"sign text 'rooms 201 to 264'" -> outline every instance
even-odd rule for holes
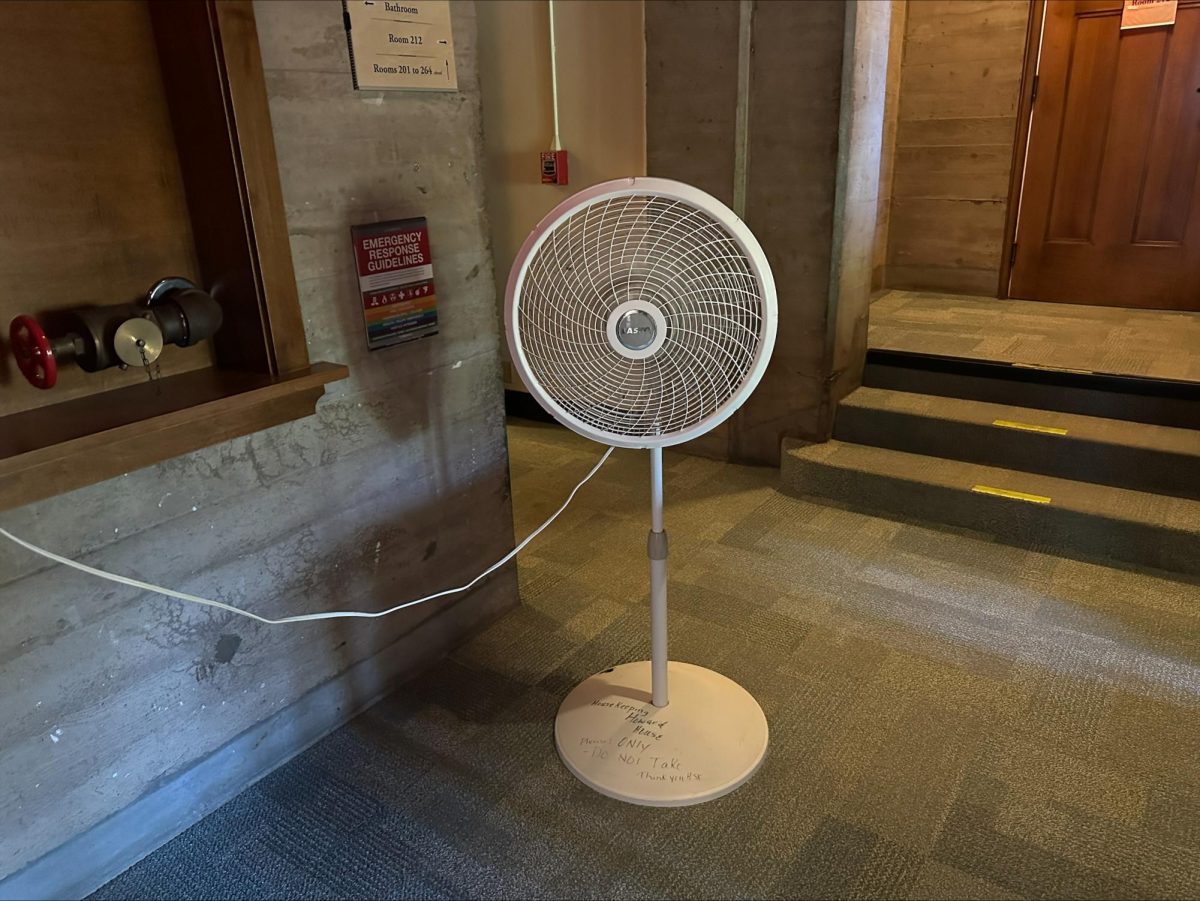
[[[355,87],[361,90],[403,90],[452,91],[458,89],[448,0],[411,0],[404,2],[389,0],[345,0],[345,20]]]

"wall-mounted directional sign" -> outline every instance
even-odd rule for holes
[[[343,0],[352,71],[355,87],[364,90],[422,90],[449,91],[458,90],[453,41],[448,0]]]
[[[1124,0],[1120,29],[1125,30],[1158,26],[1169,26],[1174,24],[1177,16],[1178,0]]]

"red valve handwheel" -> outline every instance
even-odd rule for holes
[[[20,370],[32,386],[42,389],[52,388],[57,382],[57,364],[48,338],[37,320],[28,315],[20,315],[11,322],[9,335],[11,347]]]

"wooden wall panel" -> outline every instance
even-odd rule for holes
[[[903,60],[900,69],[899,107],[887,239],[886,269],[882,280],[889,287],[994,295],[998,286],[1006,208],[1029,4],[1027,0],[922,0],[907,4]]]
[[[1005,200],[1008,190],[1012,159],[1011,146],[997,145],[980,145],[909,146],[897,148],[893,191],[902,199],[934,199],[957,200],[965,198],[990,202]]]

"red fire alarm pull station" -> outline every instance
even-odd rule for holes
[[[545,184],[568,185],[568,163],[566,150],[551,150],[541,152],[541,182]]]

